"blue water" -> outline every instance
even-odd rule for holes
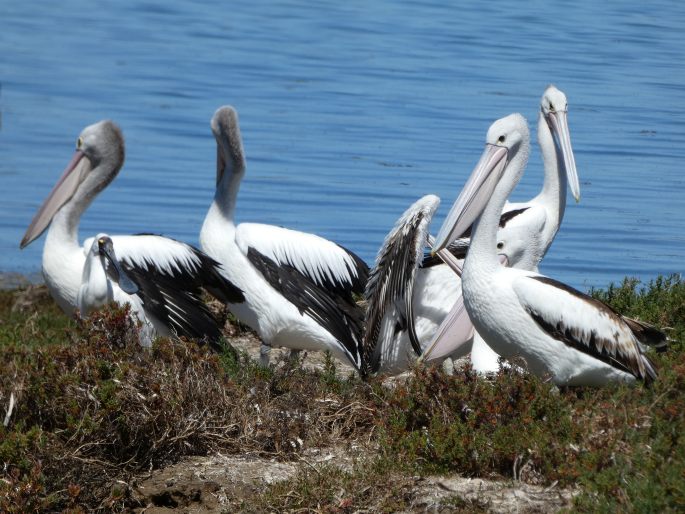
[[[127,139],[127,163],[115,182],[94,202],[81,223],[81,234],[157,231],[194,243],[214,191],[215,145],[208,126],[211,115],[222,104],[233,104],[239,111],[249,167],[239,200],[238,219],[278,224],[319,234],[345,244],[371,263],[386,232],[405,208],[422,194],[437,193],[444,200],[434,224],[435,232],[481,152],[487,127],[497,118],[518,110],[534,125],[541,95],[547,83],[556,83],[569,97],[571,134],[581,181],[582,202],[569,205],[561,231],[542,266],[543,272],[581,288],[606,285],[628,275],[647,280],[659,274],[685,271],[685,3],[681,2],[513,2],[460,2],[458,7],[445,2],[328,2],[313,9],[311,2],[157,2],[63,0],[1,3],[0,13],[0,271],[34,272],[40,268],[42,238],[21,252],[17,246],[31,218],[72,155],[75,139],[84,126],[107,117],[119,122]],[[536,147],[526,174],[513,199],[528,200],[540,189],[543,168]]]

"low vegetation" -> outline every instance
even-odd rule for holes
[[[124,510],[143,506],[131,491],[135,475],[176,462],[185,455],[244,454],[297,462],[312,448],[337,448],[349,456],[349,465],[341,467],[333,462],[301,466],[296,476],[231,501],[246,511],[316,510],[328,512],[352,512],[361,509],[392,511],[410,508],[417,496],[416,477],[456,473],[471,477],[508,478],[528,483],[579,489],[573,511],[675,511],[685,509],[685,281],[676,276],[658,279],[645,287],[632,280],[592,293],[627,315],[665,327],[673,341],[669,352],[652,356],[659,369],[659,378],[651,387],[559,388],[534,377],[504,370],[490,380],[481,378],[467,368],[450,376],[435,368],[417,368],[404,380],[388,382],[379,377],[366,383],[353,376],[341,377],[331,360],[319,371],[303,368],[299,362],[284,363],[264,370],[243,354],[217,355],[186,341],[158,340],[149,352],[139,349],[134,329],[123,309],[104,309],[84,324],[64,317],[41,289],[0,293],[0,423],[0,512]],[[454,496],[440,506],[444,509],[468,512],[487,510],[487,505]]]

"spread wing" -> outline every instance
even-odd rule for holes
[[[391,344],[398,328],[407,330],[413,347],[418,356],[422,352],[414,328],[414,318],[412,310],[412,297],[416,272],[423,258],[423,250],[427,242],[429,226],[433,215],[440,201],[437,196],[427,195],[417,201],[405,211],[386,238],[377,256],[375,265],[370,274],[365,294],[367,301],[367,310],[365,322],[365,332],[362,344],[364,349],[365,363],[368,368],[365,372],[378,370],[380,363],[381,351],[384,345]]]

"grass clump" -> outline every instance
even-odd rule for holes
[[[388,401],[388,415],[384,417],[382,440],[385,454],[400,456],[402,462],[412,462],[417,471],[437,473],[456,472],[470,476],[512,476],[517,479],[527,472],[526,480],[532,483],[547,480],[556,480],[568,475],[567,466],[573,463],[568,446],[580,440],[579,428],[573,423],[569,402],[561,396],[555,387],[529,375],[503,370],[491,381],[482,379],[469,369],[453,376],[447,376],[434,368],[419,368],[405,385],[399,387]]]
[[[363,460],[358,462],[350,470],[344,470],[337,466],[328,464],[300,468],[294,477],[277,483],[270,487],[262,494],[241,506],[242,512],[294,512],[305,511],[326,512],[339,514],[359,512],[390,512],[422,510],[456,512],[473,513],[486,512],[484,503],[462,499],[456,495],[445,495],[447,498],[433,498],[426,494],[423,478],[391,469],[384,460],[367,461]]]

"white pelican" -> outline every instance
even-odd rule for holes
[[[538,117],[538,142],[541,152],[545,173],[542,191],[534,198],[526,203],[506,203],[504,209],[504,213],[520,212],[507,225],[508,231],[523,231],[521,237],[528,243],[521,247],[519,255],[509,257],[509,266],[519,269],[537,272],[539,264],[552,244],[562,222],[565,211],[567,191],[567,180],[576,202],[580,201],[580,189],[568,126],[568,104],[566,95],[551,84],[546,89],[541,99]],[[499,357],[476,331],[471,352],[471,361],[473,369],[480,373],[496,372],[499,368]],[[498,239],[502,240],[502,235],[498,233]]]
[[[385,240],[367,287],[368,310],[366,319],[372,328],[365,333],[364,344],[371,371],[398,372],[407,368],[414,352],[424,351],[423,359],[436,360],[451,355],[458,357],[466,353],[473,337],[472,365],[478,372],[497,371],[499,357],[474,333],[463,306],[460,281],[453,270],[460,270],[468,245],[470,227],[448,247],[455,259],[451,269],[442,262],[449,256],[442,251],[440,257],[432,256],[425,258],[417,270],[406,261],[400,266],[398,260],[387,257],[402,254],[402,248],[412,248],[412,252],[420,252],[425,244],[430,219],[438,205],[426,197],[408,209]],[[541,192],[529,202],[506,204],[500,217],[498,236],[498,253],[503,264],[517,268],[535,270],[554,239],[564,215],[567,180],[575,199],[579,200],[580,190],[567,121],[567,99],[563,92],[550,84],[542,95],[538,123],[538,138],[544,166],[544,182]],[[403,286],[389,291],[376,286],[386,280]],[[408,324],[407,315],[413,309],[413,320]],[[407,306],[400,312],[397,305]],[[422,261],[413,260],[413,266]],[[412,324],[416,335],[412,336]]]
[[[204,286],[222,299],[240,300],[243,293],[220,274],[221,265],[191,246],[156,234],[111,236],[112,248],[116,248],[119,268],[119,283],[111,298],[119,303],[128,301],[143,323],[143,328],[152,326],[156,334],[163,335],[176,334],[216,343],[221,333],[209,311],[200,298],[200,287]],[[124,162],[124,141],[120,130],[113,122],[105,120],[85,128],[78,138],[76,152],[59,180],[33,219],[20,244],[22,249],[48,230],[43,253],[42,270],[45,281],[53,298],[68,315],[79,309],[86,312],[98,306],[101,299],[94,282],[90,293],[87,283],[83,289],[84,269],[89,255],[91,273],[96,273],[97,264],[92,254],[95,244],[94,240],[87,240],[83,248],[78,244],[78,228],[80,217],[96,196],[116,177]],[[114,287],[109,280],[105,287]],[[138,289],[134,294],[132,284]],[[114,258],[108,262],[114,266]]]
[[[81,316],[88,316],[92,311],[112,302],[122,305],[129,304],[132,313],[141,324],[140,341],[143,346],[150,346],[154,335],[154,328],[145,314],[142,300],[138,294],[140,290],[137,284],[129,277],[116,257],[111,238],[105,234],[98,234],[92,241],[89,249],[86,243],[83,248],[88,248],[85,264],[83,268],[82,282],[78,292],[76,304]]]
[[[234,215],[239,187],[246,167],[237,113],[231,106],[218,108],[212,119],[211,127],[217,142],[217,163],[216,192],[200,233],[201,248],[209,255],[224,265],[223,275],[244,292],[244,301],[228,303],[230,310],[243,322],[255,330],[263,341],[260,353],[261,362],[268,365],[270,346],[283,346],[295,350],[329,350],[335,357],[345,360],[360,370],[361,359],[359,346],[363,313],[353,300],[352,292],[362,294],[369,268],[356,255],[334,243],[318,236],[270,225],[250,223],[235,224]]]
[[[658,374],[640,344],[662,346],[666,337],[654,328],[627,320],[606,305],[564,284],[535,272],[500,266],[497,257],[497,234],[499,218],[507,198],[521,177],[529,152],[527,123],[521,115],[513,114],[494,122],[488,131],[485,151],[443,224],[436,239],[433,251],[438,251],[473,224],[470,245],[462,273],[462,288],[465,307],[474,326],[490,347],[505,358],[522,356],[530,371],[539,376],[551,375],[551,379],[558,385],[602,385],[612,381],[654,380]]]

